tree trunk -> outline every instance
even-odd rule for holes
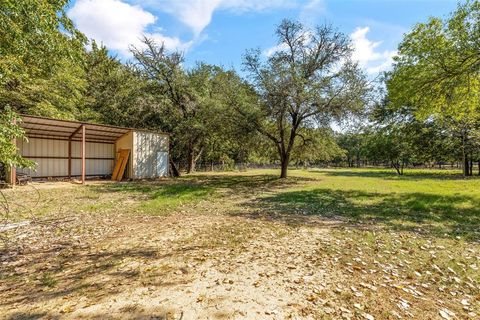
[[[464,153],[463,166],[463,172],[464,176],[469,176],[470,174],[470,162],[466,153]]]
[[[280,178],[287,178],[288,165],[287,163],[282,161],[281,166],[281,173]]]
[[[178,169],[172,159],[170,157],[169,161],[171,170],[171,175],[174,177],[179,177],[180,175],[180,173]]]
[[[170,174],[174,177],[178,177],[180,176],[180,172],[177,166],[173,160],[173,158],[171,155],[173,154],[174,144],[172,143],[170,143],[169,148],[169,156]]]
[[[187,173],[189,174],[195,171],[195,159],[194,152],[193,150],[189,150],[187,158]]]
[[[470,154],[470,159],[469,172],[469,176],[473,176],[473,156],[474,155]]]
[[[397,162],[393,162],[392,160],[392,167],[394,167],[398,175],[403,175],[403,167],[401,171],[400,165],[398,161]]]
[[[289,161],[289,155],[285,155],[281,157],[281,173],[280,178],[287,178],[287,174]]]
[[[189,146],[188,150],[187,161],[187,173],[191,173],[195,172],[196,168],[196,164],[200,158],[203,152],[203,146],[198,152],[195,156],[195,148],[193,143]]]
[[[467,131],[463,130],[462,135],[462,158],[463,166],[463,175],[466,176],[470,176],[472,171],[471,170],[471,166],[467,150],[466,149],[466,143],[467,145],[466,137],[466,132]]]

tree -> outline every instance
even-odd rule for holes
[[[0,8],[0,107],[10,106],[16,111],[55,116],[72,117],[81,101],[83,78],[81,61],[83,56],[86,39],[79,31],[75,29],[72,22],[66,15],[64,8],[68,2],[67,0],[26,0],[18,1],[4,0]]]
[[[175,161],[187,160],[187,173],[195,172],[196,163],[207,151],[210,157],[224,157],[222,153],[215,153],[212,148],[219,148],[220,143],[225,147],[234,143],[234,139],[238,141],[246,131],[242,129],[241,122],[233,123],[231,104],[238,104],[237,96],[241,96],[240,92],[246,92],[242,88],[242,81],[234,71],[225,71],[220,67],[198,62],[195,67],[188,69],[183,68],[183,54],[176,52],[170,53],[165,50],[164,46],[156,43],[152,40],[144,38],[145,49],[132,48],[138,69],[149,84],[147,90],[153,106],[147,114],[150,118],[147,123],[156,124],[163,130],[171,134],[172,152],[172,167]],[[232,98],[234,91],[236,98]]]
[[[209,87],[209,93],[204,101],[206,104],[203,114],[203,121],[207,129],[204,134],[204,138],[202,143],[204,152],[202,158],[203,162],[238,162],[242,163],[248,160],[250,151],[257,146],[253,145],[257,140],[258,133],[250,128],[249,124],[243,118],[239,117],[235,109],[238,108],[245,108],[241,105],[250,104],[256,99],[256,95],[249,85],[233,70],[226,70],[216,67],[212,69],[210,80],[204,85]]]
[[[328,162],[339,157],[343,157],[345,153],[336,142],[333,132],[331,128],[315,128],[311,129],[305,129],[304,139],[298,140],[297,138],[296,146],[292,149],[291,160],[296,162],[297,164],[301,164],[305,166],[312,164],[318,164],[324,162]]]
[[[82,120],[95,121],[108,124],[133,127],[140,127],[144,126],[144,118],[147,109],[155,107],[149,99],[147,84],[131,66],[122,64],[117,57],[110,55],[107,48],[103,45],[99,46],[95,41],[92,41],[91,50],[86,53],[85,62],[86,89],[84,94],[82,107],[79,111],[79,116]]]
[[[344,154],[346,158],[348,167],[360,167],[361,163],[362,155],[365,142],[366,138],[363,133],[359,130],[349,132],[341,133],[337,138],[337,142],[340,148],[344,149]]]
[[[416,116],[421,119],[432,119],[450,128],[450,132],[460,140],[464,166],[464,175],[471,175],[472,157],[479,147],[474,138],[478,133],[480,126],[480,58],[480,1],[469,1],[459,5],[456,11],[447,19],[432,18],[426,23],[420,23],[409,33],[405,36],[399,47],[393,71],[387,77],[388,98],[395,107],[400,108],[407,106],[413,108]]]
[[[163,127],[168,133],[172,133],[181,126],[181,122],[189,122],[195,115],[197,111],[195,102],[189,91],[186,74],[182,68],[183,56],[180,52],[168,53],[163,44],[157,44],[154,40],[147,38],[142,39],[146,48],[138,48],[132,47],[132,52],[136,61],[136,65],[142,73],[143,76],[151,85],[153,95],[159,100],[166,102],[165,107],[160,109],[164,112],[163,116],[166,121]],[[193,154],[195,146],[193,137],[189,152],[193,160],[195,157]],[[175,172],[179,172],[176,168],[172,156],[170,160]],[[171,141],[171,146],[174,151],[177,141]],[[193,170],[190,166],[188,172]]]
[[[68,1],[64,0],[27,0],[19,1],[3,0],[0,7],[0,162],[5,167],[17,166],[22,167],[32,167],[34,163],[19,156],[13,139],[24,139],[24,131],[13,121],[20,121],[16,112],[58,116],[69,118],[75,117],[76,109],[81,102],[83,83],[83,69],[81,63],[84,51],[85,37],[74,28],[73,24],[64,12],[64,8]]]
[[[7,167],[33,167],[33,162],[23,158],[18,153],[16,144],[14,143],[15,139],[25,139],[24,132],[16,123],[17,121],[21,121],[16,113],[13,112],[10,108],[6,108],[0,115],[0,163]]]
[[[252,83],[260,97],[257,110],[238,110],[250,119],[255,128],[272,142],[277,150],[281,164],[281,177],[286,179],[288,167],[297,137],[305,141],[305,130],[327,123],[334,119],[340,119],[352,112],[360,111],[365,105],[368,84],[365,76],[356,65],[349,60],[352,50],[351,44],[348,37],[329,26],[321,26],[312,30],[306,29],[301,23],[285,20],[277,27],[278,50],[264,61],[259,50],[248,51],[244,58],[244,67],[250,74]]]

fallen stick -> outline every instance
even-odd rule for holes
[[[30,224],[30,221],[22,221],[24,222],[12,223],[6,224],[2,226],[0,226],[0,232],[3,232],[20,227]]]

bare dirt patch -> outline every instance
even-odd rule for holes
[[[58,317],[67,319],[90,318],[149,318],[153,317],[169,319],[223,318],[247,318],[256,319],[260,317],[281,318],[309,313],[310,303],[305,298],[305,289],[322,291],[326,283],[333,282],[334,270],[311,268],[318,258],[313,255],[318,244],[329,237],[326,228],[294,230],[284,224],[265,221],[255,221],[227,214],[242,207],[243,199],[237,194],[231,194],[234,199],[225,204],[225,198],[182,206],[177,212],[164,216],[117,214],[112,213],[96,214],[83,213],[64,221],[56,221],[56,225],[48,224],[35,224],[21,227],[13,236],[20,235],[21,239],[13,240],[2,256],[1,302],[0,309],[8,318]],[[80,201],[91,201],[90,196],[83,196]]]

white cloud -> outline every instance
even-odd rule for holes
[[[378,46],[383,42],[375,42],[368,39],[366,34],[370,31],[370,27],[359,27],[350,35],[354,47],[354,51],[352,55],[352,59],[358,62],[360,66],[366,69],[369,74],[373,74],[388,70],[393,61],[393,57],[396,55],[396,51],[385,50],[383,51],[378,51]]]
[[[192,30],[196,37],[210,24],[214,12],[220,10],[226,10],[237,13],[242,13],[252,11],[262,11],[267,9],[284,8],[296,6],[297,0],[265,0],[261,1],[257,0],[145,0],[147,1],[132,0],[138,3],[165,12],[175,17]]]
[[[222,4],[221,7],[237,12],[256,11],[261,11],[269,9],[284,8],[294,7],[297,5],[297,1],[293,0],[265,0],[261,1],[257,0],[222,0]]]
[[[156,16],[138,6],[125,3],[119,0],[77,0],[73,7],[68,11],[68,15],[75,23],[79,30],[83,32],[86,36],[104,44],[110,49],[117,51],[124,57],[130,57],[129,45],[141,46],[141,39],[143,35],[155,39],[159,44],[163,42],[167,49],[174,50],[186,50],[191,44],[191,42],[184,43],[177,37],[169,37],[164,35],[159,31],[151,32],[147,32],[147,28],[156,22]]]
[[[276,45],[267,49],[262,52],[266,57],[270,57],[277,52],[287,50],[288,47],[287,44],[283,43]]]
[[[354,50],[352,54],[352,59],[358,62],[360,66],[366,70],[368,74],[377,74],[387,70],[392,66],[393,58],[398,52],[388,50],[378,51],[378,46],[380,46],[382,42],[381,41],[377,42],[372,41],[367,38],[367,34],[370,30],[368,26],[362,28],[358,27],[350,36],[353,44]],[[286,50],[288,46],[284,43],[282,43],[268,48],[262,51],[262,54],[270,58],[275,52]]]
[[[200,34],[210,24],[214,11],[225,10],[239,14],[244,12],[261,11],[269,9],[293,7],[298,5],[297,0],[265,0],[261,1],[255,0],[77,0],[68,13],[80,31],[90,38],[103,43],[110,49],[117,51],[124,57],[130,57],[129,45],[140,46],[143,35],[154,39],[158,42],[163,42],[168,49],[186,51],[195,43],[202,41],[205,37]],[[154,32],[147,31],[153,28],[158,20],[156,16],[143,8],[161,11],[171,15],[192,30],[194,37],[190,42],[182,42],[180,38],[166,36],[159,28]]]
[[[305,23],[310,25],[315,24],[318,19],[326,12],[326,6],[324,0],[309,0],[302,8],[300,15],[300,20]]]

